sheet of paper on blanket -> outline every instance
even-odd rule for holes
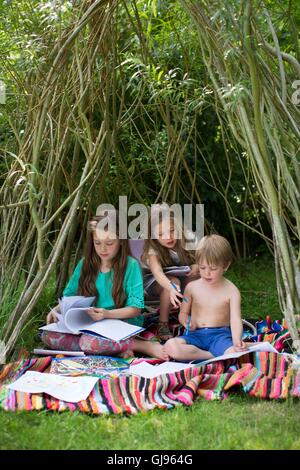
[[[135,365],[131,365],[129,368],[129,373],[133,375],[138,375],[145,378],[153,378],[163,374],[177,372],[194,366],[191,364],[175,362],[165,362],[158,365],[152,365],[145,361]]]
[[[28,393],[46,393],[58,399],[68,402],[76,403],[86,399],[91,392],[99,378],[97,377],[84,376],[72,377],[68,377],[60,375],[51,374],[32,371],[28,371],[16,381],[9,385],[7,387],[13,390]]]
[[[44,355],[48,356],[53,355],[61,355],[75,357],[81,356],[85,356],[85,353],[82,351],[71,351],[55,350],[41,349],[37,348],[33,350],[33,354],[40,355]]]
[[[249,345],[247,351],[233,353],[212,358],[201,362],[200,364],[202,365],[221,360],[225,359],[236,358],[241,357],[241,356],[249,353],[250,352],[273,352],[278,353],[278,351],[268,342],[257,342],[250,346]]]

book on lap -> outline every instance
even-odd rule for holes
[[[183,266],[171,266],[163,268],[163,271],[165,275],[170,275],[178,277],[183,277],[187,275],[191,270],[190,266],[185,265]],[[151,271],[147,269],[147,272],[145,269],[144,276],[144,288],[147,289],[155,282],[155,279]]]
[[[163,267],[164,274],[171,274],[178,277],[185,276],[191,271],[191,269],[190,267],[185,265],[186,266],[171,266],[164,268]]]
[[[59,333],[66,333],[78,335],[84,332],[97,335],[116,341],[120,341],[140,333],[144,328],[126,322],[118,319],[106,319],[96,322],[90,317],[86,311],[92,304],[95,299],[94,297],[73,296],[71,297],[63,297],[59,302],[61,313],[57,315],[58,317],[58,322],[43,326],[39,329],[46,331],[51,331]]]

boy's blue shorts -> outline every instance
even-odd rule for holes
[[[226,350],[233,345],[231,331],[230,327],[216,327],[218,328],[203,327],[189,332],[188,335],[181,336],[180,338],[185,340],[186,343],[195,346],[200,349],[208,351],[215,357],[223,355]]]

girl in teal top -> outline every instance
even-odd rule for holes
[[[143,285],[142,271],[137,260],[130,256],[128,240],[119,238],[118,218],[115,213],[109,213],[107,217],[93,217],[89,224],[86,244],[83,258],[78,264],[63,292],[63,296],[70,296],[79,295],[96,298],[93,307],[86,310],[87,314],[95,321],[100,321],[106,318],[123,320],[139,326],[143,326],[143,317],[141,313],[144,306]],[[42,337],[43,342],[52,349],[73,350],[83,350],[88,353],[97,354],[112,354],[121,352],[129,349],[132,353],[133,347],[133,339],[131,338],[118,343],[96,335],[84,333],[79,337],[65,333],[60,333],[52,331],[44,331]],[[58,320],[55,314],[56,307],[47,315],[47,324]]]
[[[143,325],[143,317],[141,311],[144,306],[143,278],[141,268],[137,260],[130,256],[128,240],[119,238],[118,218],[116,211],[106,217],[95,217],[90,221],[84,256],[77,266],[63,293],[64,296],[82,295],[88,297],[96,297],[94,306],[86,311],[94,321],[100,321],[106,318],[123,320],[141,326]],[[80,337],[68,334],[49,331],[44,331],[42,335],[43,342],[52,349],[62,350],[82,350],[89,354],[114,354],[121,353],[125,356],[133,355],[133,351],[167,360],[168,356],[162,346],[158,343],[131,338],[122,341],[118,343],[108,339],[88,333],[82,333]],[[47,324],[57,320],[54,309],[47,315]],[[110,226],[116,227],[113,231]]]
[[[96,278],[95,284],[98,295],[95,305],[95,312],[101,312],[104,314],[103,318],[121,318],[134,325],[143,326],[143,315],[139,312],[136,317],[129,318],[121,317],[119,309],[117,309],[113,298],[112,293],[114,278],[114,269],[107,272],[99,272]],[[132,257],[128,255],[126,269],[123,284],[123,288],[126,298],[124,305],[124,307],[134,307],[138,310],[144,308],[143,287],[143,280],[140,267],[138,261]],[[71,296],[78,295],[79,289],[80,276],[84,260],[82,259],[77,265],[66,287],[63,292],[63,296]]]

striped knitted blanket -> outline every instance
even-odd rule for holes
[[[300,370],[292,367],[291,363],[286,356],[274,353],[257,352],[247,354],[237,359],[229,359],[205,365],[197,365],[183,371],[167,374],[151,379],[144,378],[122,374],[116,377],[100,378],[87,399],[76,404],[64,402],[45,394],[33,394],[16,392],[7,388],[6,384],[13,382],[27,371],[50,372],[52,357],[24,359],[17,362],[5,365],[0,370],[0,406],[6,410],[53,410],[60,411],[69,410],[73,411],[78,410],[96,415],[112,413],[119,414],[124,413],[133,414],[140,411],[144,412],[156,408],[172,408],[179,405],[192,405],[197,398],[203,398],[209,400],[222,400],[230,393],[243,392],[251,396],[266,399],[283,399],[300,396]]]

